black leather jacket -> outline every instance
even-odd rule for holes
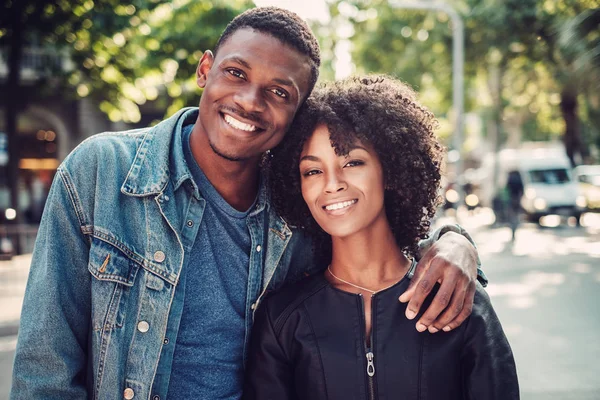
[[[497,317],[483,288],[478,283],[472,314],[461,326],[450,332],[417,333],[414,322],[405,318],[406,305],[397,300],[407,287],[410,280],[406,277],[394,286],[376,294],[372,300],[372,332],[370,349],[366,347],[363,299],[361,295],[348,293],[334,288],[320,273],[279,292],[266,299],[257,311],[250,345],[243,399],[248,400],[324,399],[345,400],[355,399],[486,400],[510,400],[519,398],[518,382],[512,352]],[[425,305],[434,297],[432,293]]]

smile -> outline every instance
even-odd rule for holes
[[[346,208],[356,203],[358,201],[355,199],[353,200],[345,201],[328,205],[323,207],[326,210],[331,211]]]
[[[257,130],[256,126],[245,123],[238,120],[227,114],[224,114],[224,120],[231,126],[237,129],[242,130],[248,132],[253,132]]]

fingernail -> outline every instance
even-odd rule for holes
[[[416,313],[414,311],[408,310],[406,312],[406,317],[410,320],[412,320],[416,315]]]
[[[399,298],[399,301],[403,303],[405,303],[407,301],[405,296],[403,295],[402,294]]]
[[[452,329],[451,327],[447,326],[446,325],[443,329],[443,331],[448,332]]]
[[[424,332],[427,328],[426,326],[420,323],[419,322],[416,326],[416,329],[420,332]]]
[[[430,326],[429,329],[428,329],[430,333],[435,333],[439,331],[438,329],[433,326]]]

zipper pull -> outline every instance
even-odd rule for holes
[[[367,359],[367,374],[369,377],[373,377],[375,373],[374,362],[374,356],[373,352],[369,351],[366,355]]]

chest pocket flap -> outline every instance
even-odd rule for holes
[[[88,268],[91,274],[98,280],[115,282],[129,286],[133,285],[139,265],[131,259],[122,251],[113,245],[98,239],[94,239],[91,247]]]

